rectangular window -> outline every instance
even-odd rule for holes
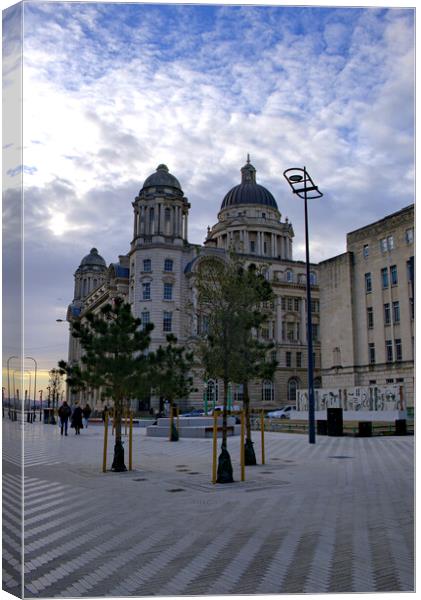
[[[368,258],[369,254],[369,245],[367,244],[366,243],[363,247],[363,256],[365,259]]]
[[[277,354],[276,350],[272,350],[270,356],[271,354],[271,361],[273,362],[277,362]]]
[[[393,286],[398,284],[398,278],[397,267],[398,266],[394,265],[390,267],[390,273],[391,285]]]
[[[370,343],[368,344],[369,360],[369,364],[375,364],[375,345],[374,343]]]
[[[386,384],[393,384],[394,381],[393,378],[386,378]]]
[[[387,238],[384,238],[380,240],[380,248],[383,253],[387,251]]]
[[[369,385],[376,385],[376,380],[369,380]]]
[[[173,284],[169,283],[164,283],[164,300],[172,300],[173,298]]]
[[[164,311],[163,316],[163,331],[166,332],[171,332],[172,330],[172,313],[170,312]]]
[[[368,329],[372,329],[374,326],[374,320],[373,307],[367,307],[367,325]]]
[[[294,311],[299,312],[300,308],[300,299],[296,298],[294,300]]]
[[[250,241],[250,252],[254,253],[255,251],[255,241]]]
[[[387,288],[389,284],[388,273],[388,269],[386,268],[382,268],[381,271],[381,275],[382,287],[383,289]]]
[[[319,327],[319,325],[317,324],[312,323],[312,337],[313,341],[318,341]]]
[[[393,360],[393,351],[392,342],[391,340],[387,340],[385,343],[386,351],[386,362],[392,362]]]
[[[299,369],[302,365],[302,354],[301,352],[297,352],[296,355],[296,365]]]
[[[143,261],[143,271],[146,272],[151,272],[151,261],[150,259],[146,259],[144,260]]]
[[[407,229],[405,233],[405,239],[407,244],[409,244],[413,243],[414,237],[414,232],[413,228],[409,228],[411,229]]]
[[[311,300],[311,312],[314,313],[318,313],[319,311],[319,301],[317,300]]]
[[[287,337],[288,341],[295,341],[295,324],[293,323],[289,323],[288,321],[287,326]]]
[[[390,325],[391,322],[390,305],[389,303],[385,303],[384,306],[384,324],[386,325]]]
[[[267,252],[267,242],[264,242],[263,247],[264,245],[263,252],[266,256]]]
[[[149,311],[145,311],[141,313],[141,325],[142,329],[145,329],[146,325],[150,323],[150,315]]]
[[[261,335],[262,339],[267,340],[269,339],[269,331],[268,327],[262,327],[261,330]]]
[[[171,259],[165,259],[164,264],[164,271],[168,272],[172,272],[173,270],[173,260]]]
[[[372,289],[372,286],[371,273],[366,273],[365,276],[365,289],[366,293],[371,293]]]
[[[286,299],[285,297],[281,297],[281,309],[284,310],[286,309]]]
[[[393,322],[395,323],[399,323],[400,321],[400,312],[399,301],[394,301],[392,304],[393,318]]]
[[[395,353],[396,361],[401,361],[402,359],[402,350],[401,339],[395,339]]]
[[[387,240],[387,244],[388,250],[392,250],[394,247],[394,240],[393,236],[388,236]]]
[[[291,352],[288,352],[287,350],[286,355],[286,367],[291,367]]]
[[[148,282],[142,284],[142,299],[145,300],[150,300],[151,298],[151,284]]]
[[[293,309],[293,298],[289,297],[287,299],[287,309],[288,311],[292,311]]]

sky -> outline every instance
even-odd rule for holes
[[[160,163],[166,163],[190,201],[189,241],[203,244],[207,227],[217,223],[217,214],[226,192],[237,183],[248,153],[257,171],[257,182],[272,191],[284,221],[287,216],[295,231],[293,258],[301,261],[305,258],[303,205],[291,193],[282,173],[286,168],[305,165],[325,196],[309,206],[311,261],[318,262],[345,251],[346,233],[414,203],[414,9],[349,7],[140,4],[36,1],[23,4],[23,122],[22,145],[10,126],[3,131],[3,188],[5,196],[4,247],[11,249],[15,240],[11,223],[17,223],[16,206],[22,176],[24,189],[25,353],[37,358],[41,387],[47,385],[46,372],[67,356],[68,326],[55,320],[65,319],[66,309],[73,296],[73,275],[82,258],[95,246],[108,264],[129,251],[133,225],[132,202],[146,179]],[[19,79],[19,20],[12,8],[3,13],[3,62],[6,109],[12,110]],[[4,267],[4,282],[17,267],[11,259]],[[18,349],[7,343],[2,363]],[[13,285],[3,293],[5,302],[12,302]]]

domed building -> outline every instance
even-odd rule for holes
[[[94,247],[82,260],[75,274],[75,299],[69,308],[68,319],[81,318],[89,311],[95,310],[118,295],[131,304],[133,314],[145,323],[152,322],[155,326],[151,334],[151,350],[165,343],[167,334],[172,332],[182,344],[188,345],[197,335],[200,324],[194,313],[196,295],[194,277],[202,259],[210,255],[224,256],[231,251],[241,254],[246,265],[253,264],[263,269],[275,292],[276,299],[273,305],[273,317],[261,333],[262,337],[273,342],[278,368],[272,380],[256,381],[251,387],[251,400],[256,408],[277,407],[295,401],[295,390],[306,385],[307,347],[306,343],[305,280],[305,263],[293,260],[292,244],[294,235],[293,229],[287,218],[283,221],[277,202],[268,189],[256,181],[256,170],[248,158],[241,170],[241,182],[227,192],[222,200],[216,224],[209,228],[203,246],[188,243],[188,217],[190,206],[179,181],[164,164],[160,164],[145,180],[133,203],[133,235],[129,251],[107,267],[105,262]],[[218,403],[222,389],[216,380],[205,381],[196,372],[195,381],[196,392],[183,402],[181,408],[202,407],[205,395],[209,406]],[[316,385],[319,365],[317,265],[312,270],[313,297],[313,332],[316,363]],[[158,409],[160,400],[153,398],[138,400],[137,410]],[[242,401],[242,386],[232,385],[230,390],[231,402]],[[69,346],[69,361],[79,360],[80,352],[74,339]],[[101,407],[100,398],[97,394],[89,401]]]

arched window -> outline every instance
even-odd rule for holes
[[[207,381],[206,386],[206,399],[208,404],[208,408],[215,406],[218,402],[218,382],[215,380],[211,379]]]
[[[320,389],[322,386],[321,378],[320,377],[316,377],[314,380],[314,389]]]
[[[292,404],[296,404],[296,393],[299,385],[299,381],[296,377],[292,378],[288,381],[288,402]]]
[[[274,396],[274,389],[273,382],[269,380],[263,380],[262,385],[262,401],[265,402],[273,402]]]

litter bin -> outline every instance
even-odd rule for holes
[[[328,431],[327,424],[327,420],[317,420],[317,434],[320,435],[327,435]]]
[[[372,436],[372,422],[364,421],[358,423],[358,436],[361,437],[368,437]]]
[[[343,436],[343,408],[327,408],[327,436]]]
[[[56,423],[54,415],[54,409],[52,408],[44,408],[43,411],[43,423],[46,424],[56,424]]]
[[[400,420],[395,420],[395,435],[407,435],[406,419],[398,419]]]

